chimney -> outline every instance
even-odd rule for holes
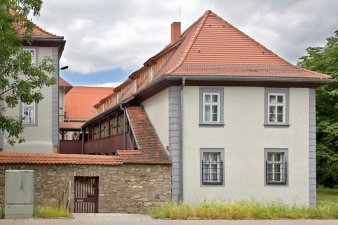
[[[171,44],[175,43],[179,38],[181,34],[181,22],[173,22],[171,25]]]

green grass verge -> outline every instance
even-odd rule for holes
[[[149,213],[153,218],[170,219],[192,219],[196,218],[201,219],[338,219],[338,205],[334,204],[322,205],[316,208],[298,207],[292,207],[277,203],[262,204],[254,202],[228,202],[226,203],[202,203],[194,205],[182,204],[166,204],[154,209],[150,210]]]
[[[33,216],[37,218],[54,218],[69,217],[71,216],[68,210],[63,208],[57,207],[52,207],[39,206],[35,207],[33,212]]]
[[[319,204],[334,203],[338,204],[338,188],[332,188],[334,189],[326,188],[322,187],[324,186],[319,186],[317,189],[317,199]]]

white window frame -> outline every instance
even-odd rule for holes
[[[202,186],[209,185],[224,186],[225,181],[224,178],[224,149],[217,149],[219,148],[213,149],[207,149],[203,148],[202,150],[201,148],[200,158],[201,156],[200,162],[201,170],[200,168],[201,174],[200,173],[201,179],[201,184]],[[213,161],[213,155],[214,155],[217,154],[217,158],[216,161]],[[212,171],[212,167],[215,167],[216,169]],[[209,165],[207,166],[209,167],[205,168],[205,164]],[[207,169],[208,173],[205,172],[205,169]],[[208,161],[205,160],[207,159]]]
[[[275,149],[267,148],[269,149],[265,149],[265,161],[264,159],[265,167],[265,185],[269,186],[274,185],[288,186],[288,178],[289,174],[288,169],[289,171],[288,158],[288,149],[283,149],[285,148],[279,149]],[[270,181],[268,172],[269,174],[268,168],[269,170],[269,165],[272,165],[272,172],[271,170],[272,177]],[[277,172],[277,167],[279,164],[279,169],[280,173],[279,180],[275,177]],[[275,160],[277,154],[281,155],[281,157],[279,161]],[[272,154],[272,158],[273,159],[269,160],[269,155]]]
[[[37,64],[37,57],[36,53],[37,55],[37,50],[34,48],[23,48],[23,51],[26,51],[31,53],[32,63],[32,64],[36,66]],[[32,53],[33,51],[33,55]]]
[[[220,110],[221,104],[220,93],[216,93],[206,92],[207,93],[203,93],[203,123],[209,124],[216,123],[220,123]],[[206,116],[205,108],[206,106],[210,106],[210,121],[206,121],[205,115]],[[217,121],[212,121],[213,117],[213,113],[212,108],[213,106],[217,106]],[[210,98],[211,102],[209,103],[205,102],[206,96],[209,95],[210,95]],[[216,102],[212,102],[213,96],[216,95],[218,101]]]
[[[286,122],[286,94],[284,93],[269,93],[268,96],[268,117],[267,119],[269,124],[285,124]],[[283,108],[283,113],[282,122],[278,121],[278,106],[282,106]],[[275,121],[270,121],[270,108],[271,106],[275,107]],[[276,100],[276,102],[275,103],[271,103],[270,100],[270,96],[275,96]],[[283,97],[283,101],[282,103],[278,103],[278,96],[282,96]]]
[[[267,155],[267,162],[268,166],[270,163],[272,166],[272,183],[283,183],[283,179],[284,173],[283,164],[285,164],[285,154],[282,152],[268,152]],[[278,154],[279,156],[280,154],[280,159],[278,162],[276,159]],[[276,174],[279,173],[280,173],[279,179],[277,180]],[[272,158],[270,162],[269,160],[269,156],[270,154]],[[277,172],[277,167],[279,167],[279,172]]]
[[[30,104],[29,104],[22,102],[22,108],[21,115],[24,119],[23,120],[23,124],[26,125],[35,125],[37,122],[37,106],[35,102],[33,102]],[[28,117],[26,117],[25,112],[26,108],[32,108],[33,110],[33,114],[31,118],[34,120],[31,121],[27,121],[27,118],[30,118]]]

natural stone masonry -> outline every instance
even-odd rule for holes
[[[309,89],[309,203],[311,207],[315,207],[316,205],[316,102],[315,89]]]
[[[60,164],[56,165],[46,164],[2,164],[0,167],[0,205],[4,206],[5,171],[10,169],[29,170],[34,170],[34,205],[57,206],[60,201],[69,181],[71,181],[71,207],[74,208],[74,176],[99,176],[99,190],[98,213],[116,213],[120,212],[129,213],[144,213],[150,208],[157,206],[162,203],[170,201],[171,195],[171,165],[145,165],[127,164],[120,166],[88,165],[74,165]]]
[[[181,126],[180,121],[181,123],[181,105],[180,101],[181,97],[180,86],[173,86],[169,88],[169,139],[170,153],[172,160],[172,201],[177,202],[182,199],[181,180],[181,147],[180,142]]]

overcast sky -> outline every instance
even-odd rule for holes
[[[332,0],[45,0],[39,18],[32,19],[40,26],[53,33],[64,36],[67,42],[61,60],[61,66],[69,65],[69,69],[61,72],[62,76],[74,85],[88,85],[117,84],[123,81],[132,72],[138,69],[145,61],[167,45],[170,41],[170,23],[180,20],[182,24],[182,31],[188,27],[208,9],[210,9],[223,18],[262,44],[295,65],[299,57],[305,54],[305,49],[310,46],[324,46],[326,38],[333,35],[334,31],[338,29],[338,0]],[[179,7],[181,12],[179,18]]]

